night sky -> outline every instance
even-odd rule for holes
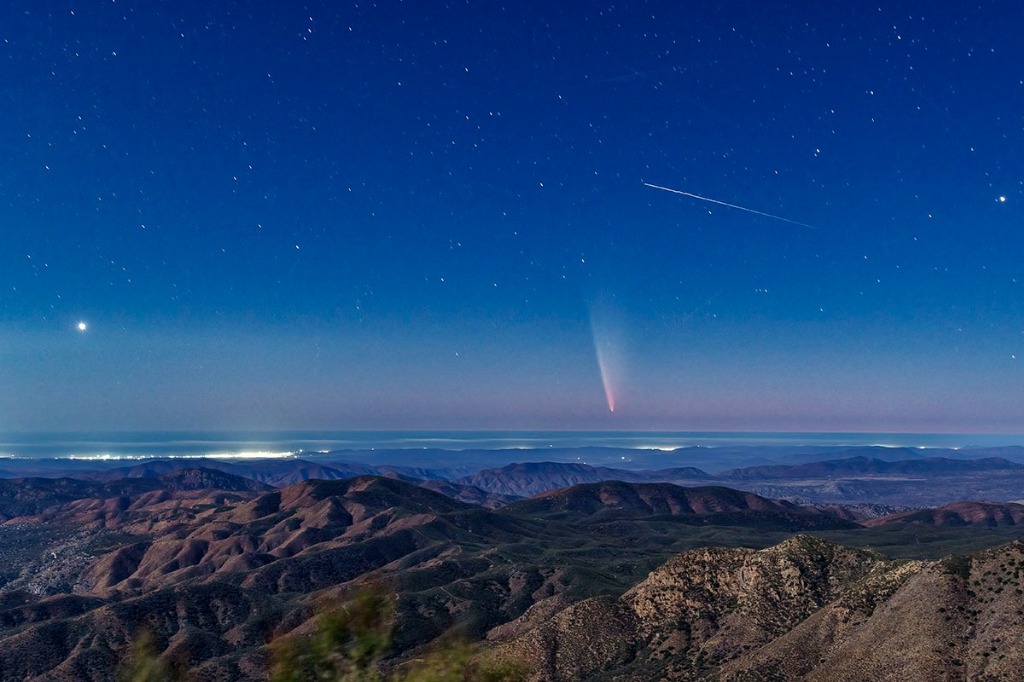
[[[59,2],[11,0],[0,18],[0,431],[141,429],[606,429],[1024,432],[1024,21],[1017,3],[649,2],[606,3],[382,2]],[[748,210],[652,188],[643,183],[675,189]]]

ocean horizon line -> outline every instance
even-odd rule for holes
[[[690,447],[860,447],[869,446],[956,449],[1024,445],[1024,435],[945,433],[771,431],[559,430],[304,430],[184,431],[28,431],[0,434],[0,458],[135,459],[189,457],[232,458],[263,458],[297,456],[317,457],[331,452],[389,450],[532,450],[597,447],[668,451]]]

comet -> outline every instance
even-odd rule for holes
[[[613,390],[610,364],[607,352],[602,350],[602,347],[595,338],[595,345],[598,364],[601,378],[609,411],[614,413],[615,409],[615,398]]]
[[[620,326],[608,304],[596,303],[591,307],[591,329],[595,354],[607,405],[609,412],[614,413],[616,408],[616,400],[624,373],[624,347]]]
[[[812,229],[817,229],[815,226],[804,223],[780,216],[760,211],[746,207],[730,203],[688,192],[644,182],[643,184],[647,187],[659,190],[684,196],[698,200],[750,213],[804,227]]]

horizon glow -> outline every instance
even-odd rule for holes
[[[82,461],[140,460],[145,459],[216,459],[220,460],[241,459],[283,459],[300,457],[300,452],[246,451],[240,452],[219,452],[204,454],[161,454],[157,455],[100,453],[86,454],[72,454],[54,457],[54,459],[66,459]]]

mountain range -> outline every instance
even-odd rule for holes
[[[159,655],[184,667],[197,680],[265,680],[272,640],[311,631],[319,610],[342,601],[367,580],[388,586],[396,601],[393,665],[415,657],[453,628],[494,655],[529,665],[536,680],[755,679],[1003,679],[1016,667],[1024,637],[1024,527],[1024,506],[1008,501],[950,499],[933,506],[773,497],[737,488],[868,490],[887,485],[922,489],[931,497],[990,478],[1008,490],[1024,466],[1003,457],[894,460],[857,457],[707,472],[694,468],[624,469],[571,462],[514,463],[466,474],[464,469],[335,462],[164,460],[73,470],[74,476],[0,479],[0,679],[106,680],[130,657],[134,641],[146,631]]]
[[[762,496],[816,504],[866,504],[896,507],[935,507],[955,500],[982,499],[1003,502],[1021,500],[1024,483],[1024,463],[994,453],[1022,459],[1020,448],[961,451],[938,451],[903,448],[862,447],[825,450],[828,454],[852,456],[788,464],[777,461],[796,457],[788,451],[776,455],[776,463],[745,467],[720,469],[714,473],[692,466],[638,468],[630,455],[620,455],[618,460],[630,467],[596,466],[580,460],[597,455],[610,459],[609,452],[627,452],[618,448],[566,450],[561,454],[576,461],[520,461],[466,472],[470,454],[428,467],[408,454],[399,459],[406,464],[392,464],[386,457],[377,463],[335,460],[338,453],[328,453],[316,461],[293,458],[243,461],[226,461],[206,458],[147,460],[126,466],[109,462],[38,460],[6,460],[6,477],[71,477],[82,480],[111,481],[123,478],[156,478],[183,467],[213,469],[278,487],[311,479],[334,480],[363,475],[377,475],[413,481],[464,501],[493,508],[552,489],[611,480],[630,482],[668,482],[684,485],[719,485],[746,490]],[[536,452],[515,450],[505,453],[510,456]],[[936,456],[935,452],[958,455],[954,457]],[[679,455],[671,455],[666,461],[679,461]]]

